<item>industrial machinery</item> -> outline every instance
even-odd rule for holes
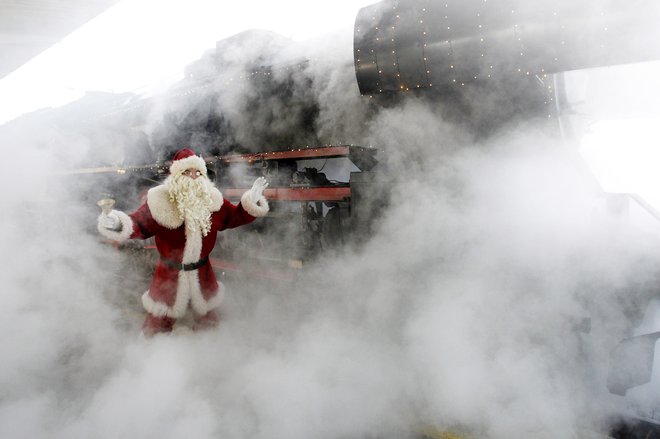
[[[210,260],[216,268],[228,273],[238,272],[286,281],[294,280],[297,270],[323,252],[339,250],[350,243],[358,243],[370,236],[370,228],[376,215],[369,207],[375,200],[368,200],[365,191],[369,189],[374,176],[373,170],[378,163],[376,149],[351,145],[338,145],[290,150],[205,157],[210,176],[226,198],[236,204],[257,176],[265,176],[271,185],[265,192],[272,210],[267,217],[251,226],[223,233],[221,240],[215,251],[216,256]],[[94,178],[111,176],[113,183],[109,187],[120,188],[127,178],[135,178],[149,182],[161,181],[168,174],[169,162],[145,166],[111,167],[79,169],[66,174],[86,175]],[[323,170],[327,168],[331,173],[349,177],[343,181],[329,178]],[[152,241],[146,241],[143,248],[148,250],[154,248]],[[108,191],[107,196],[116,197],[115,193]],[[281,238],[294,236],[293,240]]]
[[[237,202],[256,176],[265,176],[271,184],[265,193],[272,210],[264,220],[253,227],[267,231],[259,236],[256,244],[254,237],[250,238],[250,229],[242,234],[240,230],[227,234],[227,239],[220,243],[218,254],[231,255],[238,268],[238,261],[249,261],[249,267],[264,261],[269,268],[261,268],[261,272],[273,277],[292,276],[290,269],[298,269],[324,251],[332,251],[360,241],[368,236],[373,216],[365,211],[366,201],[365,189],[373,178],[372,171],[377,164],[375,149],[349,145],[339,145],[250,154],[237,154],[207,159],[209,167],[217,177],[217,184],[227,199]],[[330,180],[323,170],[332,167],[349,177],[347,181]],[[230,269],[222,262],[216,261],[221,268]],[[281,239],[286,236],[295,238],[291,241]]]
[[[361,94],[407,91],[412,89],[451,86],[495,79],[510,75],[523,78],[594,67],[654,60],[660,56],[660,43],[647,37],[656,29],[658,7],[651,1],[639,0],[622,4],[610,1],[575,3],[471,0],[465,1],[387,0],[360,10],[356,19],[354,51],[357,80]]]
[[[217,269],[227,273],[256,272],[265,277],[291,282],[296,272],[324,251],[340,251],[347,242],[354,244],[368,237],[381,207],[387,203],[387,195],[374,190],[373,182],[385,178],[376,147],[352,145],[350,141],[329,145],[316,133],[320,105],[309,91],[315,84],[306,73],[308,59],[292,57],[273,66],[263,54],[280,49],[290,43],[269,33],[252,31],[218,42],[215,48],[186,68],[186,75],[164,98],[126,98],[118,103],[116,97],[86,122],[89,131],[105,125],[134,127],[139,133],[153,107],[168,107],[160,124],[150,133],[151,143],[139,135],[127,137],[122,162],[143,164],[78,169],[72,172],[104,181],[108,194],[125,201],[166,176],[169,156],[182,145],[191,145],[206,158],[209,170],[225,197],[235,202],[256,176],[267,176],[271,183],[265,194],[274,207],[266,219],[226,236],[217,248],[219,256],[211,260]],[[660,59],[660,39],[652,38],[660,18],[660,4],[652,0],[581,2],[531,2],[524,0],[385,0],[361,9],[355,19],[353,65],[357,88],[366,101],[365,112],[377,105],[386,107],[409,96],[435,102],[449,102],[443,116],[470,129],[477,138],[487,135],[516,119],[543,118],[568,137],[581,129],[571,113],[564,72]],[[612,371],[610,391],[622,395],[631,387],[649,382],[657,332],[625,341],[613,355],[620,367]],[[652,421],[627,420],[611,434],[618,438],[660,437],[660,427]],[[232,104],[253,112],[257,121],[268,120],[246,134],[231,110]],[[247,42],[264,50],[249,60],[250,53],[237,65],[227,54],[229,47]],[[233,103],[231,90],[237,87],[250,88],[246,101]],[[133,194],[119,192],[126,186],[136,188]],[[624,368],[630,364],[639,366],[633,373]],[[498,103],[490,108],[480,104],[484,101]],[[156,151],[149,150],[148,143],[160,145]]]

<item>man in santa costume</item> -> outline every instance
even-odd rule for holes
[[[168,178],[161,185],[151,188],[148,192],[146,202],[130,215],[116,210],[101,214],[98,220],[98,230],[105,237],[120,242],[130,239],[146,239],[154,236],[160,259],[157,264],[149,290],[142,297],[142,303],[147,313],[142,332],[147,336],[171,331],[177,319],[184,316],[190,304],[195,318],[194,330],[215,327],[219,320],[216,311],[224,296],[209,262],[209,256],[215,245],[218,231],[250,223],[257,217],[265,216],[270,208],[263,194],[268,182],[262,177],[258,178],[250,189],[243,194],[238,205],[234,205],[227,200],[208,178],[205,160],[185,147],[174,154]]]

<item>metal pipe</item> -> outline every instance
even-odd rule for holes
[[[660,59],[660,40],[657,29],[660,22],[660,3],[656,0],[596,0],[592,1],[506,0],[387,0],[361,9],[356,18],[354,32],[354,58],[357,80],[362,95],[420,88],[459,85],[474,81],[494,80],[506,76],[541,75],[571,70]]]

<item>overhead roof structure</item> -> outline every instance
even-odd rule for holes
[[[121,0],[5,0],[0,3],[0,80],[74,31]]]

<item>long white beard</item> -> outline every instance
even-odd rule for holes
[[[211,209],[212,201],[210,193],[211,184],[206,177],[202,176],[195,179],[179,174],[172,177],[170,180],[168,189],[171,202],[175,203],[179,216],[185,223],[186,227],[192,231],[200,230],[205,237],[211,229]]]

